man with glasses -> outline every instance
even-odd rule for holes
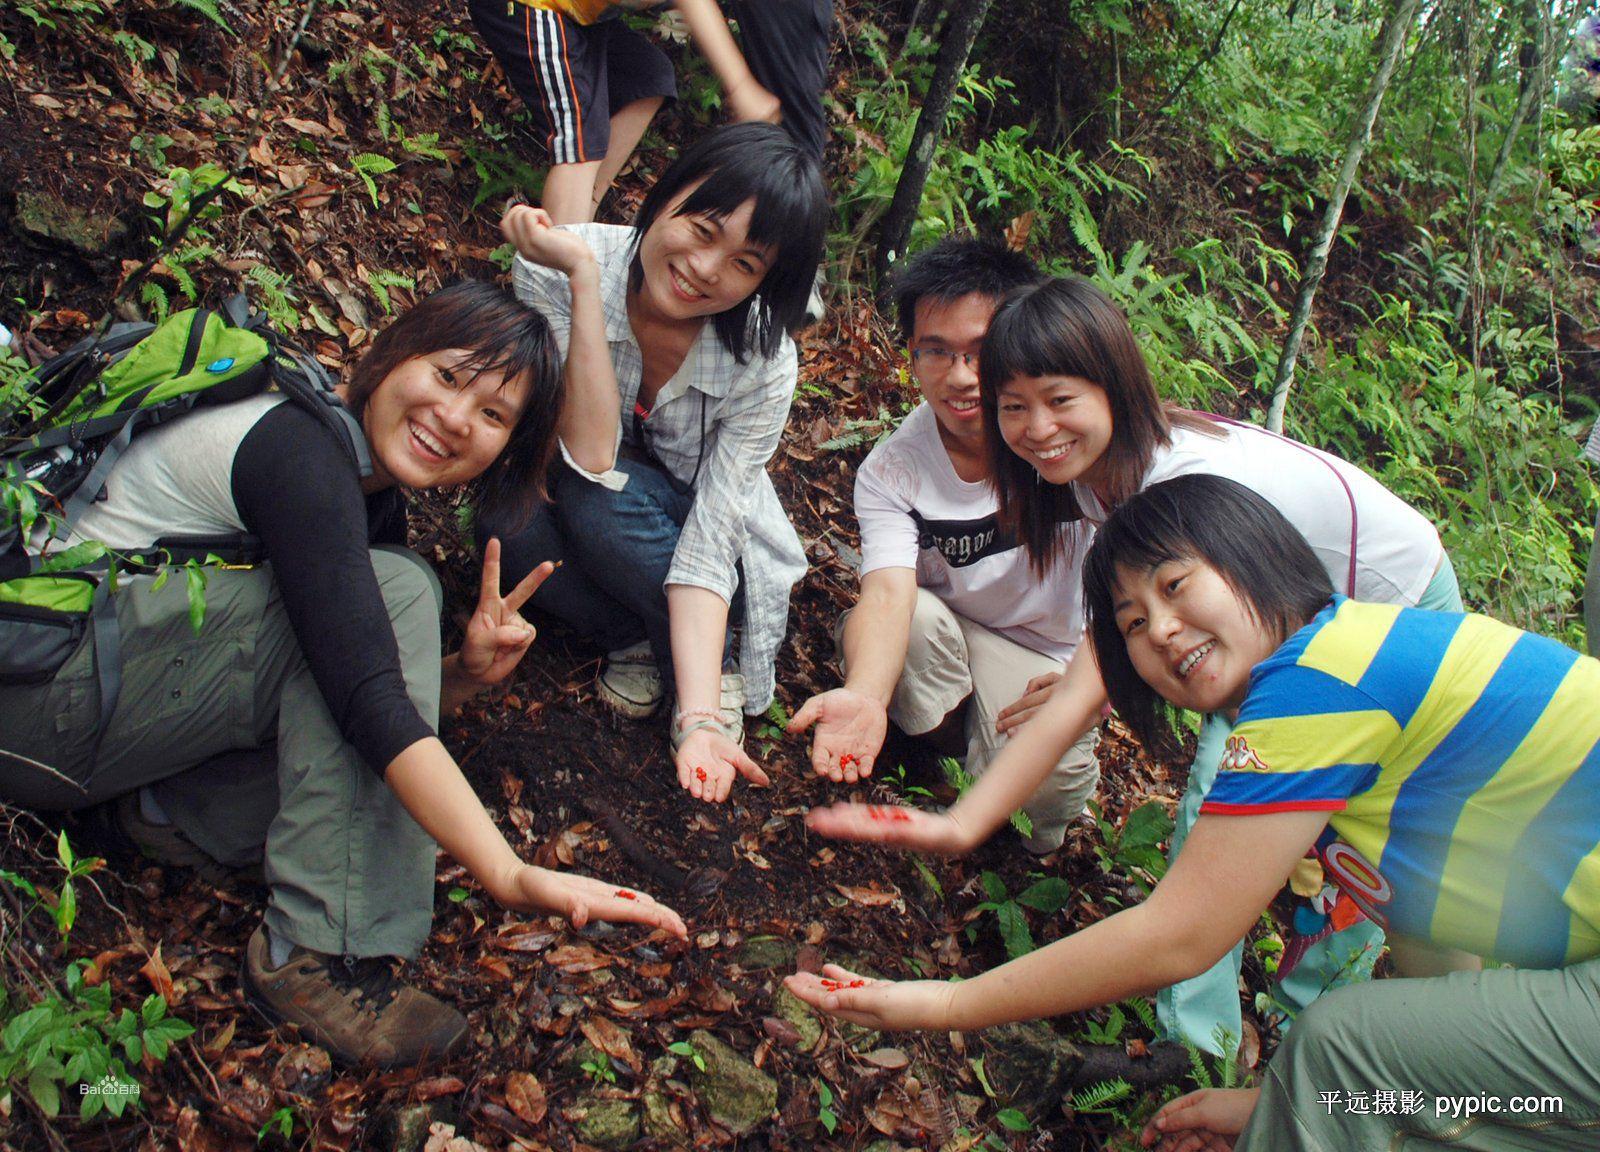
[[[993,242],[951,238],[908,260],[897,273],[893,294],[923,402],[868,457],[857,476],[854,501],[862,538],[861,592],[857,605],[843,616],[836,631],[845,685],[811,698],[795,715],[791,730],[814,726],[813,769],[835,781],[852,782],[871,773],[890,721],[960,760],[971,776],[981,775],[1017,725],[1035,708],[1082,637],[1082,612],[1077,565],[1059,564],[1043,578],[1030,569],[1026,552],[998,524],[998,504],[989,483],[988,423],[979,400],[978,356],[992,317],[1007,292],[1041,278],[1031,261]],[[1071,749],[1027,806],[1029,850],[1043,854],[1061,846],[1067,823],[1081,812],[1098,779],[1093,732]],[[974,842],[919,846],[956,853],[976,847]],[[1087,533],[1086,526],[1063,524],[1062,533]]]

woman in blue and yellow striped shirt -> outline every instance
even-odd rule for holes
[[[1085,566],[1085,592],[1095,653],[1113,705],[1145,745],[1159,751],[1173,741],[1161,703],[1237,716],[1221,768],[1183,852],[1145,903],[966,983],[862,981],[837,968],[789,978],[790,988],[818,1007],[871,1027],[965,1029],[1089,1008],[1164,986],[1205,969],[1246,931],[1286,882],[1332,906],[1343,896],[1419,957],[1457,949],[1518,966],[1338,989],[1303,1013],[1258,1090],[1195,1093],[1162,1109],[1144,1138],[1174,1152],[1231,1146],[1241,1150],[1384,1148],[1407,1136],[1475,1148],[1594,1148],[1600,1133],[1600,662],[1483,616],[1361,603],[1333,595],[1325,570],[1302,537],[1259,495],[1219,476],[1189,475],[1153,486],[1122,505],[1101,530]]]

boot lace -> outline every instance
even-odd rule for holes
[[[369,1005],[375,1010],[380,1010],[394,1000],[403,987],[395,963],[383,957],[361,958],[345,955],[330,958],[328,964],[329,977],[339,987],[353,991],[359,1002]]]

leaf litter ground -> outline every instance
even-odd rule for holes
[[[300,1147],[579,1148],[579,1101],[639,1098],[647,1082],[661,1090],[667,1125],[695,1146],[863,1147],[875,1139],[960,1150],[989,1135],[1014,1147],[1098,1148],[1114,1127],[1108,1119],[1051,1112],[1032,1133],[1007,1133],[973,1068],[983,1037],[874,1036],[816,1021],[775,995],[784,972],[836,960],[882,976],[971,976],[1005,959],[979,877],[990,871],[1015,895],[1041,874],[1065,878],[1073,893],[1062,915],[1024,914],[1041,944],[1138,899],[1133,884],[1098,867],[1094,825],[1080,820],[1060,854],[1035,862],[1008,830],[966,861],[928,863],[807,835],[804,810],[837,799],[897,800],[882,778],[849,790],[813,777],[802,741],[751,733],[750,748],[774,778],[767,791],[738,784],[728,805],[701,805],[677,787],[660,719],[640,724],[613,719],[593,696],[597,654],[548,629],[508,689],[475,702],[443,734],[512,843],[535,860],[651,891],[690,918],[692,946],[601,925],[576,933],[553,920],[500,912],[441,858],[434,933],[412,977],[468,1013],[476,1044],[461,1060],[387,1074],[344,1071],[243,1005],[236,975],[245,942],[259,921],[265,890],[241,877],[213,890],[187,874],[113,856],[85,899],[70,954],[95,957],[89,980],[110,982],[121,1005],[158,990],[198,1031],[163,1064],[143,1067],[142,1113],[135,1123],[51,1124],[15,1101],[3,1133],[15,1147],[242,1149],[262,1143]],[[103,34],[51,38],[8,10],[0,28],[20,49],[4,75],[0,210],[14,226],[0,269],[5,293],[41,305],[18,329],[30,353],[66,346],[102,311],[118,279],[149,253],[144,193],[170,194],[169,167],[219,163],[241,180],[254,207],[230,200],[192,273],[216,298],[257,265],[288,275],[318,355],[338,365],[383,323],[373,274],[396,269],[418,286],[390,288],[397,307],[462,274],[492,275],[495,200],[477,208],[472,146],[490,154],[487,173],[535,153],[523,128],[493,147],[483,138],[512,104],[462,15],[407,0],[380,8],[364,0],[316,10],[278,85],[265,77],[291,41],[300,10],[224,10],[239,37],[137,0],[118,19],[159,49],[147,64],[123,55]],[[780,657],[780,699],[789,708],[836,682],[830,631],[854,592],[851,476],[865,449],[823,450],[846,426],[908,403],[892,338],[864,298],[836,288],[829,318],[802,341],[802,390],[772,472],[814,565],[794,597],[789,638]],[[740,1142],[708,1118],[682,1046],[703,1028],[778,1080],[778,1114]],[[1115,821],[1151,796],[1173,796],[1183,783],[1115,735],[1102,742],[1102,805]],[[416,546],[442,569],[452,612],[464,611],[476,581],[448,499],[418,505]],[[44,201],[99,230],[91,245],[20,226],[25,205]],[[926,751],[898,741],[884,755],[943,803],[954,799]],[[628,219],[662,158],[648,140],[643,158],[602,211],[602,219]],[[400,158],[373,205],[353,169],[368,151]],[[13,820],[6,864],[45,877],[39,843]],[[35,985],[60,962],[14,950],[7,963]],[[659,134],[678,141],[694,130],[686,112],[660,119]],[[845,23],[885,15],[855,3],[840,7]],[[442,161],[403,144],[435,134]],[[162,265],[154,277],[175,298],[178,280]],[[847,172],[854,157],[835,153],[829,167]],[[593,1088],[599,1062],[615,1081]]]

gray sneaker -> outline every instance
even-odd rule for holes
[[[660,705],[664,695],[663,681],[650,645],[647,641],[608,654],[598,677],[597,688],[599,697],[616,712],[631,719],[644,719],[654,714]]]

